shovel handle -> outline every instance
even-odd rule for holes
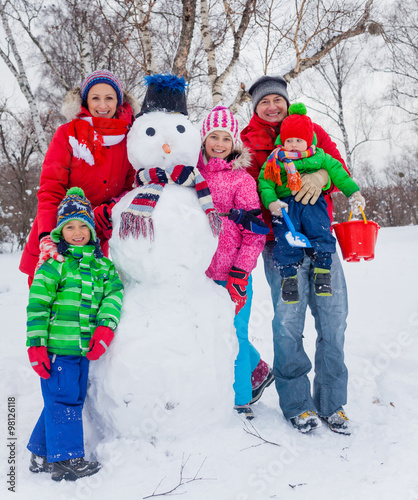
[[[359,208],[362,214],[365,224],[367,224],[367,220],[365,216],[364,212],[361,206],[359,206]],[[349,216],[348,220],[350,221],[352,217],[353,213],[352,210],[349,215]]]
[[[294,226],[290,218],[287,213],[283,208],[282,210],[282,215],[287,226],[293,236],[295,237],[296,231]]]

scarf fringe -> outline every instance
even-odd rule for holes
[[[270,180],[278,185],[282,185],[280,173],[280,169],[281,170],[278,158],[278,149],[275,149],[269,156],[266,162],[265,170],[264,172],[264,176],[266,180]]]
[[[301,187],[302,181],[299,172],[295,172],[289,173],[288,171],[287,176],[287,187],[292,191],[299,191]]]
[[[282,145],[278,147],[268,156],[264,169],[264,178],[273,182],[278,185],[282,185],[281,174],[281,170],[282,168],[280,162],[282,162],[287,175],[287,187],[292,191],[300,191],[302,184],[302,179],[293,161],[294,160],[298,160],[304,158],[308,158],[312,156],[316,153],[316,149],[315,145],[311,145],[306,151],[298,152],[293,152],[285,151]]]
[[[154,228],[151,216],[165,185],[170,184],[175,184],[185,187],[194,187],[199,202],[202,209],[208,218],[212,233],[214,237],[218,237],[222,229],[222,221],[214,207],[212,197],[206,181],[195,166],[176,165],[165,169],[157,167],[146,169],[140,168],[135,175],[135,185],[143,189],[134,198],[126,211],[121,214],[121,222],[119,233],[121,239],[126,239],[131,233],[136,239],[141,235],[145,237],[149,234],[152,242],[154,239]]]
[[[218,237],[223,230],[222,220],[219,215],[219,214],[215,209],[207,214],[212,233],[214,237]]]
[[[149,234],[150,241],[153,242],[154,240],[154,226],[152,217],[148,217],[140,216],[136,214],[128,212],[123,212],[121,215],[121,221],[119,231],[119,236],[122,240],[132,236],[137,239],[140,235],[146,239]]]

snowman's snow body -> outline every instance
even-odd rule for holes
[[[212,234],[207,216],[201,208],[194,188],[174,185],[166,185],[152,214],[154,226],[154,241],[140,235],[137,239],[131,235],[124,239],[119,238],[120,216],[142,187],[136,188],[121,199],[112,211],[113,235],[110,241],[111,257],[122,277],[125,287],[122,317],[111,346],[105,356],[91,365],[93,382],[90,391],[94,411],[106,435],[147,437],[178,437],[209,426],[223,425],[229,421],[233,404],[233,367],[238,347],[233,326],[234,307],[225,289],[206,277],[205,272],[217,247],[217,239]],[[184,115],[155,111],[141,116],[135,122],[128,136],[128,157],[135,168],[166,167],[180,164],[196,166],[200,145],[199,132]]]

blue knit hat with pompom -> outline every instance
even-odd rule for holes
[[[67,190],[67,194],[58,207],[57,218],[57,226],[52,230],[50,235],[53,242],[59,243],[62,230],[65,224],[72,220],[79,220],[85,223],[89,227],[91,234],[91,240],[96,241],[94,214],[89,200],[85,197],[84,192],[80,187],[73,187]]]

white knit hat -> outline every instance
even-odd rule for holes
[[[230,134],[233,142],[233,147],[235,147],[235,143],[238,135],[238,122],[232,113],[227,107],[221,106],[217,106],[211,111],[203,122],[201,133],[202,144],[210,134],[215,131],[224,131]]]

